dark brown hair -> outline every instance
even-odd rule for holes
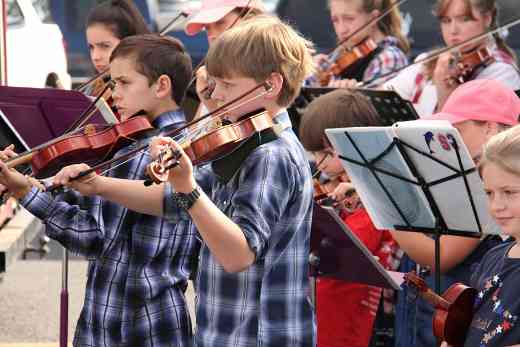
[[[104,25],[120,40],[129,36],[150,33],[144,19],[136,6],[132,0],[110,0],[102,3],[93,8],[88,15],[86,25],[87,28],[98,23]]]
[[[338,89],[321,96],[312,101],[306,108],[302,117],[299,130],[300,134],[300,139],[305,149],[309,151],[319,151],[325,149],[326,140],[325,133],[325,129],[332,128],[354,127],[367,126],[381,126],[382,122],[369,99],[359,92],[346,89]]]
[[[156,82],[161,75],[166,75],[170,78],[172,85],[172,97],[175,102],[180,105],[185,95],[186,90],[192,75],[192,64],[190,56],[187,54],[181,42],[175,38],[162,36],[155,34],[146,34],[127,37],[121,41],[111,54],[110,62],[117,58],[122,57],[126,58],[131,57],[135,59],[136,71],[147,77],[150,85]]]

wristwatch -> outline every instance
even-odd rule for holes
[[[174,192],[173,195],[173,199],[176,204],[180,207],[186,210],[189,210],[199,198],[200,196],[200,189],[197,185],[190,193],[186,193]]]

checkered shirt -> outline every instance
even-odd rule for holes
[[[274,140],[256,148],[241,165],[237,173],[225,184],[219,181],[209,167],[199,170],[196,181],[217,206],[240,227],[256,257],[255,262],[241,273],[227,273],[212,254],[207,246],[203,244],[199,258],[199,270],[197,278],[197,305],[196,309],[197,325],[195,340],[197,346],[232,347],[260,346],[265,347],[294,347],[315,346],[315,325],[313,309],[309,299],[309,268],[308,264],[313,190],[309,166],[302,146],[289,126]],[[171,186],[165,195],[165,215],[176,221],[187,214],[180,213],[171,196]],[[286,112],[274,118],[277,123],[291,124]]]
[[[196,241],[188,222],[172,224],[163,219],[130,211],[117,204],[104,200],[97,196],[87,198],[70,191],[55,198],[48,193],[32,190],[22,201],[23,206],[44,222],[47,234],[72,252],[86,256],[89,261],[88,274],[84,304],[77,325],[73,346],[139,346],[143,347],[178,346],[192,346],[191,324],[184,294],[190,272],[189,259]],[[146,152],[135,157],[130,161],[111,170],[108,175],[112,177],[140,180],[145,178],[145,166],[152,160]],[[167,130],[179,127],[186,123],[182,112],[166,112],[152,122],[156,129]],[[121,155],[149,141],[152,136],[144,136],[138,141],[119,150],[115,155]]]

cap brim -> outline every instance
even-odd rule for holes
[[[205,25],[210,23],[214,23],[221,19],[235,8],[235,6],[228,6],[226,7],[221,7],[213,9],[208,9],[200,11],[189,18],[186,26],[185,30],[188,35],[194,35],[201,31]]]
[[[427,116],[421,117],[420,120],[444,120],[449,122],[453,124],[459,123],[467,119],[462,118],[450,113],[442,112],[441,112]]]

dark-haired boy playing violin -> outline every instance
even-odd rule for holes
[[[216,87],[212,96],[220,104],[227,103],[257,85],[267,82],[271,89],[255,91],[255,100],[242,100],[239,108],[227,114],[229,120],[235,122],[243,115],[261,108],[266,109],[275,126],[250,137],[233,152],[223,155],[209,166],[198,168],[194,175],[192,164],[178,143],[169,138],[162,137],[152,142],[152,154],[168,144],[181,153],[180,165],[169,172],[169,183],[147,187],[137,181],[112,179],[94,175],[89,183],[105,196],[130,208],[147,214],[164,215],[172,222],[179,223],[193,222],[203,242],[199,258],[197,281],[197,330],[195,336],[195,346],[239,346],[288,347],[315,346],[315,325],[313,309],[310,302],[309,273],[308,259],[312,210],[312,182],[306,154],[293,131],[285,108],[292,102],[298,93],[304,78],[311,72],[312,64],[308,43],[291,28],[277,19],[266,16],[259,16],[251,20],[244,21],[221,35],[210,47],[207,58],[207,69],[210,77],[215,79]],[[119,189],[105,190],[113,182]]]
[[[75,253],[85,255],[89,260],[85,300],[75,333],[74,346],[192,346],[191,324],[184,294],[190,272],[190,258],[197,245],[188,221],[172,224],[161,218],[130,211],[121,205],[104,199],[87,184],[78,184],[74,188],[81,192],[69,191],[56,197],[31,186],[28,179],[1,162],[0,182],[32,213],[45,223],[47,234]],[[123,39],[112,54],[110,61],[110,72],[115,85],[112,96],[123,121],[142,109],[155,130],[141,136],[133,143],[119,150],[115,155],[119,156],[148,142],[153,135],[185,125],[185,116],[178,106],[182,101],[191,76],[191,60],[179,41],[155,35],[141,35]],[[145,178],[145,166],[152,161],[148,153],[143,152],[133,157],[127,162],[110,170],[107,175],[111,177],[137,180]],[[83,164],[65,167],[54,178],[55,183],[64,183],[89,166]],[[3,161],[14,153],[5,151],[1,153]]]

